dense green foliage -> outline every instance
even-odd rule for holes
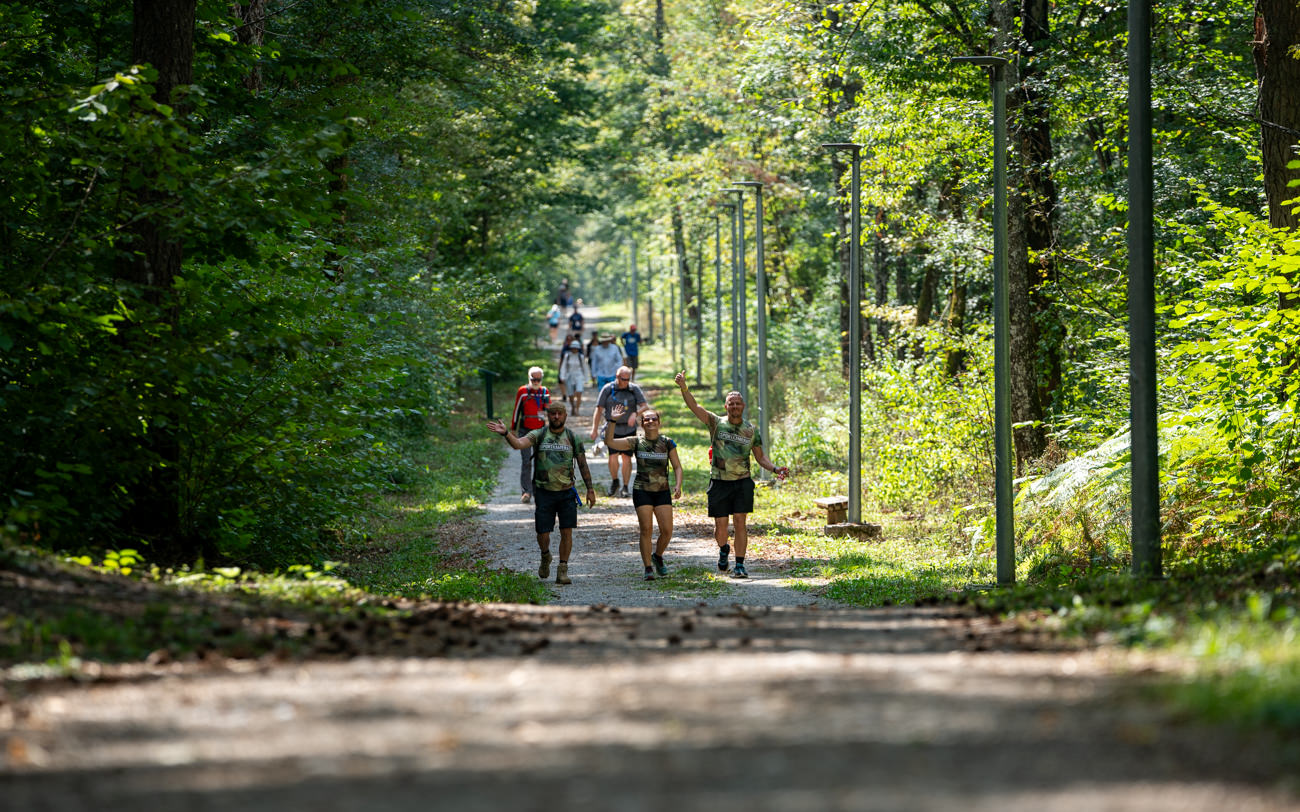
[[[145,547],[151,561],[214,558],[271,564],[321,557],[377,491],[406,481],[426,438],[476,368],[507,368],[518,361],[517,338],[569,242],[570,222],[593,203],[572,175],[594,161],[585,120],[595,96],[582,77],[582,59],[598,46],[605,6],[579,0],[497,4],[413,1],[266,4],[263,37],[250,39],[227,3],[201,2],[195,31],[194,85],[181,87],[173,105],[153,99],[154,68],[132,65],[131,6],[104,2],[27,4],[0,9],[3,94],[0,260],[0,456],[7,460],[0,484],[6,533],[57,549]],[[123,268],[139,260],[126,236],[145,223],[182,246],[183,263],[165,290],[140,285]],[[168,514],[159,522],[139,521],[141,511]]]

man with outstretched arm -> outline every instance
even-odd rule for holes
[[[744,419],[745,401],[738,391],[729,392],[724,400],[725,415],[714,414],[700,406],[689,390],[684,371],[674,376],[685,404],[708,429],[711,443],[711,471],[708,492],[708,515],[715,520],[715,540],[719,548],[718,569],[725,573],[729,567],[728,522],[734,520],[735,564],[732,574],[737,578],[748,578],[744,562],[747,545],[747,514],[753,510],[754,483],[750,474],[749,459],[751,453],[761,468],[771,471],[783,480],[790,474],[787,467],[774,465],[763,451],[762,439],[756,427]]]
[[[487,422],[488,429],[502,436],[514,449],[535,448],[533,482],[537,541],[541,556],[538,574],[541,579],[549,578],[552,559],[550,539],[558,516],[560,527],[560,556],[555,582],[561,585],[572,583],[567,569],[572,549],[572,535],[577,522],[578,497],[573,472],[575,462],[586,487],[587,506],[594,506],[596,497],[582,442],[572,430],[566,428],[567,408],[563,401],[555,401],[546,406],[547,425],[518,437],[497,419]]]

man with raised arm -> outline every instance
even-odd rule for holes
[[[764,453],[762,440],[756,427],[744,419],[745,401],[738,391],[729,392],[724,400],[725,415],[714,414],[700,406],[689,390],[683,370],[674,377],[685,404],[708,429],[711,443],[711,472],[708,493],[708,515],[715,520],[715,540],[719,548],[718,570],[725,573],[729,567],[728,522],[734,520],[735,564],[732,574],[737,578],[748,578],[744,562],[747,545],[747,514],[753,510],[754,484],[750,473],[749,458],[751,453],[761,468],[771,471],[783,480],[790,474],[787,467],[774,465]]]
[[[573,531],[576,526],[579,501],[573,474],[575,462],[586,486],[586,499],[588,506],[594,506],[596,497],[582,442],[566,425],[567,407],[562,400],[547,405],[547,425],[518,437],[498,419],[487,422],[488,429],[504,437],[513,448],[521,450],[530,446],[535,448],[533,483],[535,510],[535,528],[541,557],[538,574],[541,579],[549,578],[551,565],[550,538],[558,515],[560,527],[560,557],[555,582],[561,585],[572,583],[568,571]]]

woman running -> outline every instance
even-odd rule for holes
[[[638,521],[640,534],[639,543],[644,570],[644,579],[648,581],[667,576],[667,568],[663,558],[672,536],[672,500],[681,498],[683,474],[675,442],[660,432],[660,414],[653,409],[645,410],[640,416],[644,435],[619,438],[614,437],[614,426],[627,408],[616,402],[611,411],[612,419],[606,422],[605,443],[613,451],[628,450],[634,452],[637,462],[632,498]],[[657,522],[659,529],[658,541],[651,550],[652,522]],[[675,477],[675,489],[669,490],[668,467],[671,462]]]

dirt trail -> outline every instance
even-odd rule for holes
[[[242,810],[658,810],[1172,810],[1300,810],[1268,743],[1177,721],[1145,700],[1140,690],[1160,669],[1111,650],[1065,650],[1006,626],[943,608],[868,610],[812,605],[772,573],[708,598],[642,589],[627,500],[605,500],[605,508],[582,515],[573,584],[550,606],[425,607],[405,622],[371,628],[327,658],[297,663],[229,660],[138,669],[84,684],[8,685],[0,696],[0,810]],[[498,541],[505,562],[527,572],[536,566],[529,511],[517,502],[517,455],[511,455],[481,532]],[[684,541],[672,557],[678,563],[711,556]]]

